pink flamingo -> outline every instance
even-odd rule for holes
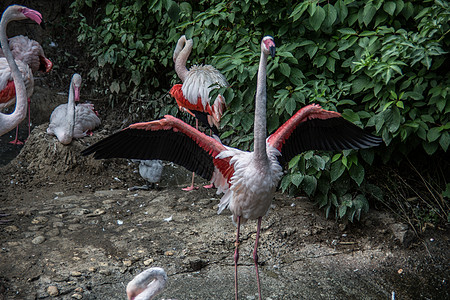
[[[51,135],[55,135],[61,143],[65,145],[70,144],[73,138],[81,138],[87,135],[91,131],[95,129],[101,122],[94,110],[93,105],[88,103],[75,105],[75,102],[79,101],[79,97],[82,79],[79,74],[75,73],[72,77],[69,90],[68,103],[57,106],[51,114],[49,126],[47,129],[47,133]]]
[[[162,268],[156,267],[152,267],[142,272],[135,276],[133,280],[128,283],[126,290],[128,299],[131,300],[151,300],[160,293],[161,293],[165,286],[167,281],[167,277],[166,273]]]
[[[28,76],[32,78],[31,69],[24,63],[20,61],[15,61],[12,53],[9,47],[8,40],[6,34],[6,28],[8,23],[13,20],[31,19],[40,25],[42,18],[41,14],[34,10],[18,5],[14,5],[8,7],[3,14],[0,23],[0,36],[1,46],[6,58],[0,58],[0,88],[2,95],[7,94],[8,95],[14,94],[16,99],[10,104],[10,96],[7,101],[0,101],[3,104],[7,102],[10,105],[16,102],[16,106],[14,112],[8,115],[0,112],[0,135],[3,135],[18,125],[25,117],[27,106],[27,98],[33,88],[32,80],[27,80]],[[7,85],[7,92],[3,91]],[[1,99],[5,98],[1,95]],[[5,106],[0,106],[1,109]]]
[[[47,73],[52,69],[53,64],[45,55],[43,49],[39,43],[24,36],[20,35],[9,39],[9,48],[11,49],[14,59],[21,61],[30,67],[33,72],[41,71]],[[15,103],[14,84],[11,77],[7,78],[7,73],[4,77],[5,83],[0,83],[0,88],[5,85],[5,86],[0,92],[0,109],[11,105]],[[30,135],[31,127],[30,97],[33,91],[31,87],[29,88],[28,103],[28,135]],[[16,144],[22,144],[24,143],[18,140],[18,125],[16,128],[16,138],[9,143]],[[32,82],[34,87],[34,81],[33,77],[26,73],[22,73],[26,75],[26,80]],[[0,57],[4,56],[3,50],[0,50]]]
[[[15,61],[8,44],[8,39],[6,33],[6,28],[8,23],[14,20],[30,19],[40,24],[42,20],[41,13],[23,6],[14,5],[9,7],[3,12],[0,23],[0,39],[1,47],[4,51],[5,57],[0,59],[0,91],[0,111],[3,97],[2,95],[3,90],[1,80],[4,76],[11,76],[12,80],[8,85],[13,85],[14,93],[16,100],[17,98],[16,105],[14,112],[10,114],[6,114],[0,113],[0,136],[8,132],[18,125],[26,116],[27,104],[27,87],[25,87],[31,83],[29,81],[25,82],[28,74],[32,76],[31,71],[27,65],[20,61]],[[2,220],[0,224],[8,222],[10,220]],[[0,217],[8,216],[8,214],[0,214]],[[9,94],[12,89],[8,88]],[[6,63],[8,67],[4,67]],[[8,68],[8,72],[4,71]]]
[[[249,219],[257,219],[257,230],[253,255],[256,272],[259,299],[261,299],[261,291],[258,268],[258,258],[257,251],[262,217],[268,212],[274,193],[283,173],[280,162],[288,162],[299,153],[309,150],[339,151],[345,149],[360,149],[379,145],[383,139],[372,135],[341,117],[340,113],[325,110],[315,103],[301,109],[277,130],[266,139],[266,73],[268,54],[275,55],[275,44],[272,37],[266,36],[261,41],[261,57],[259,65],[255,102],[254,143],[254,152],[248,152],[225,146],[219,141],[202,133],[175,117],[167,115],[161,120],[134,124],[102,140],[82,151],[83,156],[94,153],[94,158],[113,158],[158,159],[167,160],[179,164],[212,182],[218,189],[218,193],[224,193],[219,205],[219,213],[228,207],[232,214],[232,220],[237,226],[234,260],[235,264],[235,298],[238,299],[238,283],[237,268],[239,256],[239,235],[240,225],[245,223]]]
[[[221,94],[216,99],[212,107],[209,105],[210,99],[209,94],[212,89],[228,86],[228,83],[223,75],[217,69],[210,65],[192,65],[190,69],[186,69],[186,63],[193,47],[193,39],[187,40],[185,34],[179,38],[173,54],[173,60],[175,64],[175,70],[183,84],[175,84],[170,91],[171,96],[175,98],[180,109],[190,114],[196,118],[196,127],[198,130],[198,122],[199,120],[217,135],[219,134],[217,127],[219,127],[220,121],[225,109],[225,100]],[[182,190],[189,191],[195,189],[194,184],[194,174],[193,172],[191,186]],[[204,188],[210,188],[214,185],[209,185]]]

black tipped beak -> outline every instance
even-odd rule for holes
[[[272,57],[273,58],[275,57],[276,49],[276,47],[275,46],[271,46],[269,49],[270,54]]]
[[[45,30],[46,29],[46,25],[44,24],[46,24],[43,20],[40,24],[41,28]]]

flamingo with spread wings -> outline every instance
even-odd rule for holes
[[[233,221],[237,226],[235,255],[235,297],[238,297],[238,279],[237,275],[239,236],[240,225],[251,219],[257,219],[257,232],[253,255],[256,271],[259,299],[261,298],[257,250],[262,218],[268,211],[275,191],[283,173],[280,161],[289,162],[295,155],[308,150],[318,150],[339,151],[345,149],[360,149],[381,145],[382,139],[367,132],[341,117],[338,112],[324,110],[318,104],[311,104],[301,109],[277,130],[266,139],[266,74],[268,54],[275,56],[275,44],[272,37],[266,36],[261,41],[261,57],[259,66],[255,101],[254,152],[248,152],[226,146],[219,141],[202,133],[175,117],[167,115],[161,120],[134,124],[96,143],[83,151],[83,155],[94,153],[94,158],[117,158],[158,159],[167,160],[181,165],[213,183],[218,189],[217,193],[224,193],[219,205],[219,213],[228,208],[231,212]]]

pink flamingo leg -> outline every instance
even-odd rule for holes
[[[192,177],[192,179],[191,186],[184,188],[181,189],[184,191],[190,191],[198,189],[198,187],[195,187],[194,184],[194,180],[195,172],[193,172]],[[196,118],[196,128],[198,131],[198,121]],[[191,114],[193,115],[192,112]]]
[[[258,267],[258,257],[257,250],[260,232],[261,224],[262,217],[259,217],[258,220],[257,226],[257,230],[255,244],[253,255],[255,266],[257,283],[259,299],[260,300],[262,299],[261,292],[260,281]]]
[[[16,135],[15,139],[9,142],[11,144],[17,145],[21,145],[24,143],[18,139],[19,124],[16,128]]]
[[[237,219],[237,229],[235,247],[234,261],[235,263],[235,300],[238,300],[238,279],[237,266],[239,258],[239,241],[240,223],[240,216],[238,216]]]

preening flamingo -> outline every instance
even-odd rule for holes
[[[162,268],[156,267],[152,267],[138,274],[133,280],[128,283],[126,290],[128,299],[131,300],[151,300],[160,293],[161,293],[165,286],[167,281],[167,277],[166,273]]]
[[[28,77],[32,78],[32,73],[30,68],[23,62],[15,60],[8,44],[8,39],[6,33],[6,28],[8,23],[13,20],[31,19],[40,25],[42,18],[41,13],[23,6],[13,5],[7,8],[3,13],[0,23],[0,39],[5,58],[0,58],[0,109],[8,105],[16,104],[15,109],[12,114],[6,114],[0,113],[0,135],[7,133],[19,124],[26,117],[27,103],[27,99],[33,90],[33,80],[28,80]],[[16,100],[10,101],[15,97]]]
[[[309,150],[339,151],[345,149],[360,149],[379,145],[383,139],[372,135],[341,117],[340,113],[325,110],[315,103],[301,109],[277,130],[266,139],[266,73],[268,54],[275,55],[275,44],[272,37],[266,36],[261,41],[261,57],[259,65],[255,103],[254,140],[254,152],[248,152],[225,146],[219,141],[202,133],[175,117],[167,115],[161,120],[134,124],[102,140],[82,151],[83,156],[94,153],[94,158],[114,158],[157,159],[167,160],[179,164],[212,182],[218,189],[218,193],[224,193],[219,205],[219,213],[228,207],[232,214],[232,220],[237,225],[235,257],[235,295],[238,299],[237,268],[239,256],[239,235],[240,225],[245,223],[248,219],[257,219],[257,231],[253,255],[255,265],[259,297],[261,300],[261,291],[258,270],[258,261],[257,250],[262,218],[268,211],[276,188],[283,174],[280,162],[288,162],[299,153]]]
[[[193,39],[187,39],[184,35],[179,38],[173,54],[173,59],[175,66],[175,71],[184,84],[175,84],[170,91],[171,96],[175,98],[180,110],[187,112],[196,118],[196,127],[198,130],[198,120],[209,128],[217,135],[219,134],[217,127],[219,127],[220,121],[225,109],[225,100],[221,94],[216,98],[212,107],[210,105],[210,99],[209,94],[212,89],[229,86],[223,74],[211,65],[192,65],[190,69],[187,69],[186,64],[193,47]],[[187,191],[194,189],[194,175],[193,173],[191,186],[183,189]]]
[[[73,138],[81,138],[87,135],[87,132],[96,128],[101,122],[94,110],[92,104],[81,104],[75,105],[75,102],[79,101],[80,90],[82,79],[79,74],[75,73],[72,77],[69,90],[68,104],[62,104],[55,108],[51,115],[49,127],[47,129],[47,133],[51,135],[55,135],[61,143],[65,145],[70,144]]]

